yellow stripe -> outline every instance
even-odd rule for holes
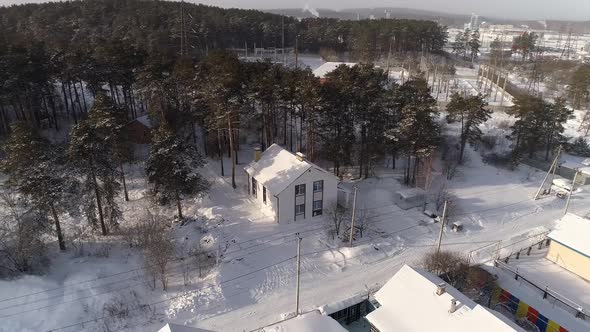
[[[549,320],[548,325],[546,331],[547,332],[559,332],[560,326],[559,324],[551,320]]]
[[[501,289],[500,287],[496,287],[493,291],[492,293],[492,297],[491,302],[495,304],[496,303],[498,303],[500,294],[501,293]]]
[[[516,313],[516,317],[519,318],[525,317],[528,311],[529,307],[530,306],[522,301],[521,301],[518,306]]]

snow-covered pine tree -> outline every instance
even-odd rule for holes
[[[420,159],[429,155],[434,151],[440,142],[440,128],[436,120],[438,113],[435,108],[436,102],[430,93],[427,82],[422,78],[413,78],[405,83],[396,90],[396,94],[394,98],[394,102],[396,106],[400,111],[400,119],[398,125],[389,135],[396,138],[401,149],[407,156],[405,180],[405,184],[412,184],[415,180],[416,175]],[[414,168],[412,172],[411,165],[412,156],[414,159]]]
[[[146,167],[148,178],[148,182],[153,185],[152,192],[157,199],[163,204],[168,204],[172,201],[176,202],[179,219],[183,219],[182,206],[181,202],[184,197],[189,195],[198,196],[203,195],[208,191],[210,184],[197,170],[206,163],[195,146],[185,140],[179,138],[173,133],[165,122],[162,122],[159,127],[155,130],[152,139],[152,144]]]
[[[108,228],[104,219],[106,214],[111,225],[116,225],[121,215],[115,199],[121,184],[116,180],[119,176],[117,155],[116,150],[117,140],[121,135],[120,131],[123,127],[125,114],[120,112],[106,95],[99,93],[88,117],[72,128],[70,144],[68,153],[72,163],[85,179],[83,188],[89,191],[85,193],[88,197],[93,193],[96,203],[102,234],[107,236]],[[92,210],[92,206],[85,206],[84,210],[88,212]],[[93,221],[93,214],[87,214],[89,220]],[[85,204],[95,204],[86,199]]]
[[[53,219],[60,249],[66,250],[65,241],[60,222],[59,215],[68,208],[78,195],[78,183],[68,170],[63,157],[63,151],[56,146],[52,145],[27,124],[23,122],[15,122],[12,126],[11,134],[5,143],[4,150],[6,157],[1,164],[2,171],[9,175],[7,184],[15,189],[29,201],[39,214],[48,215]]]
[[[458,93],[454,93],[446,109],[448,113],[447,118],[447,123],[454,123],[458,122],[461,124],[460,133],[460,143],[459,164],[463,163],[465,147],[467,143],[474,144],[481,139],[483,133],[479,128],[479,126],[491,118],[492,111],[486,108],[487,107],[487,103],[482,95],[470,96],[465,98]]]

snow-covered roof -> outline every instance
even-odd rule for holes
[[[559,220],[554,230],[549,233],[548,236],[551,240],[555,241],[585,256],[590,257],[590,241],[588,241],[588,236],[590,233],[590,220],[570,213],[568,213]]]
[[[445,286],[445,292],[441,295],[436,294],[437,286],[445,281],[427,272],[404,265],[375,295],[376,299],[382,306],[366,316],[367,320],[381,332],[406,331],[417,331],[490,332],[513,331],[524,331],[509,319],[486,308],[477,304],[456,289],[448,285]],[[456,312],[450,313],[451,302],[454,298],[457,302]]]
[[[322,315],[317,311],[313,311],[308,313],[307,313],[270,327],[265,328],[263,331],[268,332],[348,332],[337,321],[330,317]]]
[[[587,158],[585,159],[580,163],[586,166],[590,166],[590,158]]]
[[[319,67],[314,70],[313,69],[313,73],[316,77],[323,78],[329,73],[333,71],[338,67],[341,65],[345,65],[349,67],[352,67],[356,65],[356,63],[338,62],[326,62]]]
[[[149,119],[148,115],[145,115],[138,117],[134,120],[142,124],[148,128],[153,128],[153,126],[150,119]]]
[[[182,325],[168,323],[159,330],[157,331],[160,332],[213,332],[213,331],[196,328]]]
[[[585,165],[581,163],[570,161],[566,161],[560,165],[560,167],[569,168],[567,169],[577,170],[586,175],[590,175],[590,167]]]
[[[425,191],[419,188],[411,188],[409,189],[405,189],[397,191],[396,193],[406,199],[414,197],[419,197],[424,195],[425,193]]]
[[[328,175],[333,176],[332,174],[324,170],[312,163],[304,159],[300,160],[293,154],[277,144],[273,144],[263,152],[259,161],[254,161],[244,168],[246,172],[256,179],[260,184],[264,185],[271,194],[278,195],[294,181],[313,167],[324,172]]]

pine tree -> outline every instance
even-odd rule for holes
[[[31,202],[32,206],[42,215],[50,215],[54,222],[60,250],[66,250],[65,240],[58,215],[69,208],[77,195],[77,183],[67,170],[61,150],[44,139],[33,129],[23,122],[15,122],[12,127],[11,134],[3,147],[7,157],[1,164],[2,171],[9,175],[7,184],[15,189]]]
[[[175,136],[164,121],[155,131],[152,138],[152,145],[150,149],[150,153],[146,168],[149,183],[153,185],[152,191],[154,195],[163,204],[169,204],[170,201],[176,201],[179,219],[183,219],[182,207],[181,202],[184,197],[190,195],[202,196],[208,191],[210,185],[196,169],[204,166],[205,162],[195,146]]]
[[[564,124],[572,117],[573,111],[566,106],[566,102],[565,98],[557,97],[552,104],[546,104],[544,110],[546,111],[545,118],[545,127],[543,131],[543,134],[545,146],[545,160],[549,159],[550,152],[554,149],[556,143],[559,143],[565,141],[563,134],[565,130]]]
[[[463,32],[458,32],[453,43],[452,42],[453,53],[454,53],[458,56],[462,55],[465,49],[464,34]]]
[[[574,108],[579,109],[583,107],[588,107],[590,103],[590,64],[584,64],[577,68],[572,76],[568,88],[568,95],[571,101]]]
[[[534,157],[535,152],[545,147],[545,159],[548,160],[550,152],[556,144],[565,141],[562,135],[565,129],[564,125],[571,116],[573,112],[567,108],[563,98],[557,98],[553,103],[549,103],[538,97],[527,95],[521,95],[516,98],[515,103],[510,113],[518,119],[513,126],[511,136],[515,141],[515,153],[524,151],[528,152],[529,158]]]
[[[398,141],[402,150],[407,156],[407,161],[405,179],[406,184],[414,183],[416,179],[416,175],[420,159],[429,156],[436,148],[440,142],[440,128],[436,120],[438,113],[435,108],[436,102],[430,93],[427,82],[422,78],[414,78],[403,84],[395,93],[394,102],[396,106],[400,111],[400,116],[399,125],[387,135],[394,138]],[[414,170],[411,169],[411,161],[413,156],[415,158],[414,165]]]
[[[467,143],[474,144],[481,139],[483,133],[479,127],[482,124],[491,118],[492,111],[486,108],[488,104],[487,103],[482,95],[463,97],[459,93],[454,93],[446,109],[448,113],[447,118],[447,122],[450,123],[460,122],[461,126],[460,131],[460,145],[459,164],[463,163],[465,147]]]
[[[225,129],[229,143],[229,148],[232,165],[232,188],[236,188],[235,176],[237,160],[237,150],[235,145],[237,137],[236,133],[240,122],[241,111],[244,106],[245,93],[244,84],[244,68],[235,55],[222,51],[217,51],[209,54],[200,64],[198,79],[202,81],[198,86],[200,89],[199,93],[204,101],[205,99],[213,112],[212,121],[217,130]]]
[[[108,235],[108,228],[105,222],[105,213],[111,225],[115,226],[121,215],[115,198],[120,188],[120,183],[116,180],[119,176],[116,144],[123,126],[122,117],[118,108],[113,105],[109,97],[103,94],[98,94],[87,119],[83,120],[72,128],[70,144],[68,153],[72,163],[85,179],[83,187],[87,190],[86,196],[94,195],[101,229],[103,235]],[[87,200],[85,210],[91,213],[94,202]],[[88,215],[90,221],[94,220],[93,213]]]
[[[480,35],[478,31],[473,31],[469,37],[469,43],[468,50],[472,61],[478,58],[479,50],[481,46],[480,37]]]

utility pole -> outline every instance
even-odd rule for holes
[[[299,35],[297,34],[295,38],[295,69],[298,69],[298,43]]]
[[[557,154],[551,165],[549,170],[548,170],[546,175],[541,185],[536,193],[534,197],[536,201],[541,193],[542,189],[546,182],[550,174],[556,175],[555,174],[555,172],[557,168],[561,152],[562,146],[560,145],[558,149]],[[551,191],[552,184],[551,182],[550,189]]]
[[[350,233],[349,246],[352,247],[353,245],[353,241],[355,218],[356,213],[357,193],[357,187],[355,184],[354,189],[354,196],[353,207],[352,216]]]
[[[438,255],[440,251],[441,244],[444,230],[446,215],[447,204],[447,200],[445,200],[443,209],[443,213],[441,223],[441,228],[437,245],[436,254]]]
[[[299,316],[300,296],[300,273],[301,259],[300,261],[301,255],[301,243],[302,239],[299,234],[300,233],[296,233],[297,239],[297,275],[296,296],[296,310],[295,312],[296,316]]]
[[[564,215],[567,214],[569,208],[571,196],[572,196],[576,182],[579,171],[579,170],[576,169],[576,172],[573,179],[569,194],[568,195],[564,212]]]

